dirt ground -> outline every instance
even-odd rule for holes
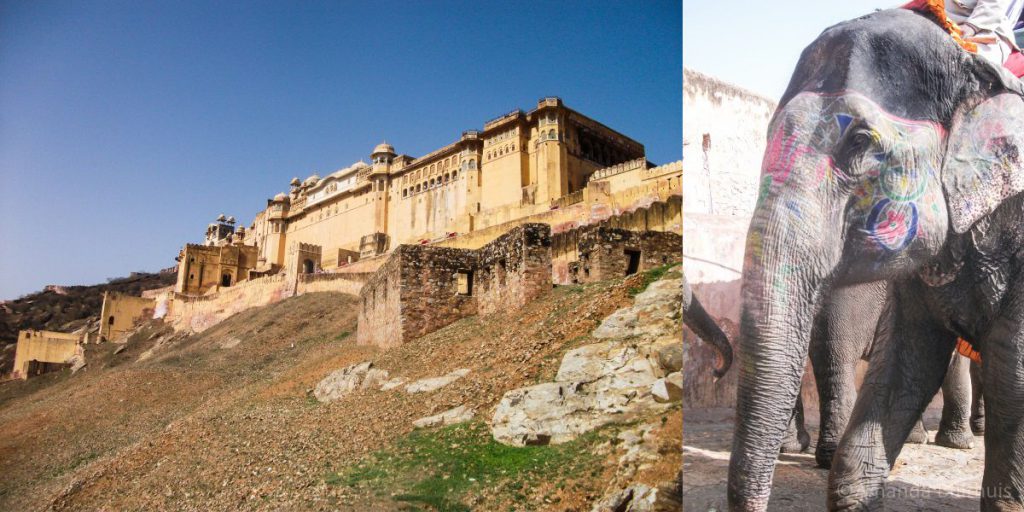
[[[984,459],[983,438],[977,436],[973,450],[954,450],[930,444],[905,446],[889,479],[887,489],[886,509],[892,511],[932,511],[977,510]],[[732,410],[718,409],[687,410],[685,412],[683,460],[684,482],[683,486],[684,508],[689,512],[726,510],[726,487],[733,426]],[[816,467],[813,455],[813,443],[817,436],[817,425],[810,425],[812,440],[810,453],[781,455],[776,468],[769,510],[820,511],[826,508],[825,500],[828,471]],[[931,440],[938,425],[938,411],[929,411],[924,421]]]
[[[464,319],[415,341],[387,351],[354,344],[356,298],[335,294],[309,294],[241,313],[198,335],[174,338],[159,346],[167,331],[142,332],[117,354],[115,344],[90,345],[89,367],[73,376],[64,371],[0,385],[0,510],[401,510],[418,508],[395,498],[396,489],[357,489],[331,482],[332,476],[411,435],[414,420],[464,404],[477,411],[477,422],[487,421],[505,391],[552,378],[565,351],[592,341],[589,333],[610,313],[632,302],[628,290],[639,282],[640,276],[586,286],[560,287],[520,310]],[[311,398],[312,387],[331,371],[366,360],[396,376],[412,380],[441,375],[460,368],[471,369],[469,375],[438,391],[413,396],[400,391],[360,390],[326,405]],[[607,462],[557,490],[533,489],[502,493],[496,486],[473,507],[478,510],[586,510],[601,495],[618,458],[610,453]],[[646,470],[654,478],[668,478],[680,464],[677,450]],[[664,439],[678,439],[682,413],[677,408],[661,420]],[[154,356],[139,362],[141,354],[155,350]]]

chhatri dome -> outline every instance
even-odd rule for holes
[[[375,147],[372,154],[384,153],[391,154],[395,154],[394,148],[389,144],[385,141]]]

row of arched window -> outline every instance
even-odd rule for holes
[[[458,178],[459,175],[458,170],[450,173],[446,173],[441,176],[436,177],[407,188],[403,188],[402,193],[402,197],[408,197],[417,193],[444,185]]]
[[[516,151],[516,143],[512,143],[492,151],[488,151],[485,155],[485,159],[490,160]]]

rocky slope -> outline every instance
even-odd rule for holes
[[[671,403],[632,417],[630,424],[609,423],[558,445],[517,447],[495,442],[489,423],[506,392],[554,380],[567,353],[608,339],[594,338],[593,331],[613,312],[633,304],[632,295],[645,285],[643,275],[622,281],[558,288],[521,310],[483,318],[473,316],[387,352],[354,344],[356,298],[335,294],[309,294],[241,313],[196,336],[175,335],[156,324],[136,333],[123,350],[109,344],[90,347],[87,369],[71,376],[67,371],[0,385],[0,510],[224,510],[228,509],[267,510],[590,510],[610,493],[637,494],[635,509],[659,482],[672,482],[680,466],[681,407]]]

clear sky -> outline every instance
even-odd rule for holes
[[[873,12],[875,9],[895,7],[907,2],[895,0],[741,0],[732,1],[710,0],[685,0],[683,8],[684,50],[684,66],[707,74],[776,100],[782,96],[802,50],[826,28],[839,22]]]
[[[401,153],[419,156],[456,140],[463,130],[481,128],[484,122],[516,108],[533,109],[541,96],[560,95],[568,105],[645,144],[649,160],[663,163],[681,158],[681,7],[678,0],[634,2],[482,2],[204,1],[146,2],[6,0],[0,8],[0,299],[16,297],[49,284],[90,284],[138,270],[169,268],[183,243],[201,241],[205,226],[220,213],[236,216],[244,226],[294,176],[324,175],[364,158],[385,137]]]

